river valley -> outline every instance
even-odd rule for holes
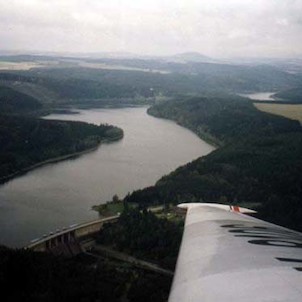
[[[162,176],[170,172],[179,166],[211,152],[214,148],[197,137],[194,133],[170,121],[156,118],[146,114],[146,107],[133,108],[103,109],[79,110],[79,114],[55,114],[45,117],[51,119],[72,120],[83,121],[96,124],[107,123],[118,126],[124,130],[124,138],[119,141],[101,145],[98,149],[74,159],[70,159],[56,163],[45,165],[16,178],[0,186],[0,244],[16,247],[25,246],[30,240],[70,225],[96,219],[98,214],[90,209],[93,205],[103,203],[111,199],[114,194],[123,197],[129,192],[152,185]]]

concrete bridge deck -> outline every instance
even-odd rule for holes
[[[74,225],[64,230],[55,233],[31,243],[24,248],[29,249],[36,251],[48,251],[57,254],[63,254],[67,255],[69,254],[73,255],[77,253],[81,252],[82,248],[80,244],[80,239],[89,236],[91,236],[96,233],[102,228],[104,224],[116,222],[119,216],[117,215],[77,225]]]

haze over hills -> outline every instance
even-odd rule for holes
[[[18,55],[33,56],[65,57],[82,58],[103,58],[126,59],[167,60],[187,62],[203,62],[218,63],[222,61],[237,64],[253,64],[280,63],[300,64],[302,60],[302,55],[288,56],[253,56],[255,57],[247,56],[212,56],[206,55],[201,52],[190,50],[191,51],[173,53],[166,55],[139,54],[134,52],[120,51],[116,51],[112,52],[108,51],[79,52],[75,51],[47,51],[37,50],[33,51],[17,50],[10,50],[0,49],[0,56],[20,56]]]
[[[212,58],[204,55],[198,52],[184,52],[186,53],[182,53],[166,57],[164,57],[165,60],[173,62],[186,63],[192,62],[207,63],[217,63],[221,62],[217,59]]]
[[[199,66],[204,70],[213,65],[199,65],[205,64],[222,65],[218,69],[226,65],[240,66],[244,68],[249,66],[253,67],[261,65],[265,65],[270,66],[291,74],[302,74],[302,60],[299,56],[293,57],[231,57],[227,58],[207,56],[201,53],[192,51],[165,56],[147,55],[141,55],[129,52],[55,52],[37,51],[0,51],[0,62],[34,62],[41,65],[29,67],[54,67],[49,65],[51,63],[61,67],[68,64],[69,66],[76,65],[93,68],[112,69],[135,69],[144,71],[163,72],[161,73],[171,72],[200,73],[195,69]],[[89,63],[100,63],[106,65],[100,66],[92,65]],[[18,70],[14,66],[8,66],[12,69]],[[2,63],[0,70],[4,68]]]
[[[244,67],[219,64],[200,63],[196,64],[164,64],[156,62],[134,61],[123,60],[123,65],[137,70],[111,70],[108,65],[118,64],[109,60],[98,60],[89,64],[108,64],[104,67],[98,68],[79,67],[76,63],[55,65],[48,68],[36,68],[26,71],[4,71],[0,72],[1,85],[8,86],[21,92],[45,101],[52,99],[57,103],[70,102],[77,100],[85,101],[117,98],[122,99],[143,99],[157,97],[169,97],[181,94],[192,94],[228,92],[279,91],[289,89],[299,85],[300,78],[269,66]],[[149,68],[170,71],[169,73],[163,74],[155,72],[147,72]]]
[[[123,138],[123,130],[106,124],[98,126],[82,122],[56,121],[46,120],[40,117],[53,112],[81,118],[82,109],[77,113],[73,108],[86,109],[104,114],[105,108],[148,106],[148,113],[156,118],[169,119],[189,129],[202,139],[218,147],[213,152],[184,165],[158,180],[155,185],[130,192],[120,202],[125,209],[135,204],[136,210],[122,213],[115,228],[107,228],[102,243],[140,257],[149,255],[150,259],[174,264],[182,229],[182,225],[168,226],[176,218],[167,211],[180,202],[216,202],[257,208],[259,218],[302,231],[302,125],[292,115],[287,118],[259,111],[251,99],[239,96],[253,93],[275,95],[266,105],[288,106],[294,103],[294,110],[302,112],[302,30],[301,21],[302,1],[296,0],[213,0],[209,1],[137,0],[86,1],[76,0],[47,1],[41,0],[0,0],[0,168],[0,182],[44,163],[65,158],[97,148],[99,144]],[[24,250],[11,250],[0,247],[0,282],[3,286],[2,301],[54,301],[167,302],[171,280],[108,258],[95,260],[78,258],[64,259]],[[7,222],[0,221],[0,230],[12,236],[25,233],[21,220],[37,231],[41,225],[33,223],[39,209],[44,224],[50,225],[46,218],[56,214],[79,221],[71,212],[77,207],[74,197],[76,193],[63,182],[66,174],[60,173],[56,179],[60,186],[51,183],[52,199],[46,200],[47,204],[57,206],[50,212],[41,203],[46,194],[45,185],[52,182],[39,177],[34,183],[40,185],[37,199],[25,194],[32,187],[27,185],[19,191],[9,184],[14,196],[11,200],[1,193],[0,212]],[[120,194],[118,190],[130,177],[129,171],[139,175],[136,169],[128,165],[119,175],[122,179],[107,176],[119,170],[112,166],[97,165],[100,161],[92,156],[89,165],[77,171],[71,169],[73,184],[76,176],[81,183],[80,205],[86,207],[87,191],[95,195],[104,195],[81,181],[85,178],[98,186],[106,179],[106,186]],[[166,162],[177,151],[184,153],[179,147],[173,149],[166,158],[146,145],[146,135],[134,135],[134,146],[140,146],[154,156],[143,171],[158,170],[154,157]],[[142,168],[140,157],[131,150],[131,157],[121,161],[112,151],[117,145],[107,146],[111,156],[104,159],[109,165],[113,157],[117,164],[133,162]],[[171,145],[172,137],[151,125],[146,131],[157,137],[162,136]],[[150,205],[163,208],[158,217],[147,212]],[[93,176],[91,166],[105,173],[101,177]],[[64,207],[65,194],[71,194],[70,206]],[[140,130],[132,114],[123,119],[130,121]],[[96,203],[108,200],[103,196],[95,196]],[[125,128],[125,139],[133,134]],[[119,110],[133,112],[138,109],[128,108]],[[178,139],[181,145],[193,146]],[[26,217],[24,205],[30,214]],[[289,242],[290,249],[297,244]]]

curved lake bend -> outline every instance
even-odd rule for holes
[[[122,197],[133,190],[152,185],[162,176],[170,172],[179,166],[212,151],[213,147],[201,140],[194,134],[172,122],[152,117],[146,114],[146,108],[124,108],[122,109],[104,109],[80,110],[80,114],[74,115],[49,115],[47,119],[76,120],[98,124],[103,123],[109,123],[121,127],[124,131],[124,138],[120,141],[108,144],[103,144],[95,151],[88,153],[77,158],[43,166],[14,179],[0,187],[0,244],[22,247],[32,239],[40,237],[45,233],[76,223],[97,219],[97,214],[91,210],[91,205],[107,202],[115,193]]]

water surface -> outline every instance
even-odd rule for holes
[[[253,100],[266,101],[275,101],[275,99],[273,97],[274,94],[276,94],[276,92],[262,92],[260,93],[241,94],[238,94],[244,97],[247,97]]]
[[[169,121],[152,117],[146,114],[146,108],[123,108],[121,109],[104,109],[82,110],[76,115],[67,115],[53,114],[46,118],[50,119],[73,120],[84,121],[96,124],[109,123],[123,128],[125,136],[121,141],[108,144],[102,144],[97,150],[74,159],[67,160],[38,168],[5,184],[0,187],[0,244],[5,244],[11,246],[23,246],[32,239],[40,237],[45,233],[76,223],[97,219],[97,214],[90,209],[92,205],[103,203],[111,199],[113,195],[117,194],[121,197],[134,190],[152,185],[162,176],[170,172],[179,166],[212,151],[213,147],[199,139],[194,133]]]

